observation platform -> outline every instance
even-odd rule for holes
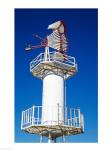
[[[22,130],[29,133],[36,134],[40,134],[38,135],[49,137],[49,132],[51,137],[51,139],[56,139],[57,137],[70,135],[74,135],[79,134],[84,132],[84,120],[83,115],[80,111],[80,109],[76,109],[72,108],[68,109],[67,106],[64,111],[65,111],[64,122],[61,121],[58,113],[58,120],[54,121],[49,120],[44,122],[43,122],[41,118],[42,118],[41,113],[42,115],[42,106],[32,106],[32,107],[24,111],[22,111],[21,129]],[[60,106],[58,109],[62,109]]]
[[[42,53],[39,55],[34,59],[30,62],[30,72],[35,76],[41,79],[43,79],[44,76],[50,71],[51,71],[57,74],[63,73],[64,75],[64,79],[66,79],[77,73],[77,65],[74,57],[73,57],[66,55],[63,54],[58,52],[48,52],[50,53],[45,54],[47,53]]]

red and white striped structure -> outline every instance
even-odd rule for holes
[[[67,52],[68,47],[68,43],[67,39],[66,34],[65,26],[63,21],[58,21],[48,26],[48,29],[52,29],[53,30],[53,34],[52,32],[49,36],[47,36],[48,43],[48,47],[54,48],[55,49],[59,51],[60,52]]]

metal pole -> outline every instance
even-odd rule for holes
[[[66,78],[65,80],[65,109],[66,107]]]
[[[79,122],[78,123],[80,128],[80,119],[81,121],[80,114],[80,108],[78,108],[78,112]]]
[[[64,134],[63,135],[63,143],[65,143],[66,142]]]
[[[52,141],[49,137],[48,139],[48,143],[52,143]]]
[[[32,109],[32,126],[34,123],[34,112],[35,106],[33,104]]]
[[[48,138],[48,143],[56,143],[56,138],[52,139],[53,138]]]
[[[48,143],[52,143],[52,140],[50,130],[49,132],[48,139]]]
[[[65,125],[67,125],[67,106],[65,109]]]
[[[66,125],[67,118],[67,114],[66,101],[66,78],[64,83],[65,83],[64,87],[65,85],[65,98],[64,96],[65,102],[65,107],[64,105],[65,109],[64,111],[66,112],[64,112],[65,116],[65,123]]]
[[[40,143],[42,143],[43,139],[43,137],[44,136],[40,135]]]
[[[72,108],[70,108],[70,121],[72,127]]]
[[[21,130],[23,126],[23,120],[24,116],[23,118],[24,112],[25,111],[22,111],[22,115],[21,126]]]

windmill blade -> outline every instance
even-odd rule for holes
[[[33,45],[33,46],[29,44],[28,43],[25,49],[26,51],[30,51],[30,50],[39,48],[44,47],[48,46],[47,45],[47,39],[45,37],[44,39],[37,35],[33,34],[33,36],[40,39],[41,40],[39,44],[40,45]]]

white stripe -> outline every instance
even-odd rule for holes
[[[65,35],[64,34],[60,34],[57,30],[55,31],[48,36],[48,46],[55,49],[60,50],[60,48],[61,46],[63,51],[67,49],[68,43]],[[61,35],[62,40],[61,42],[60,37]],[[62,46],[61,44],[62,41]]]

